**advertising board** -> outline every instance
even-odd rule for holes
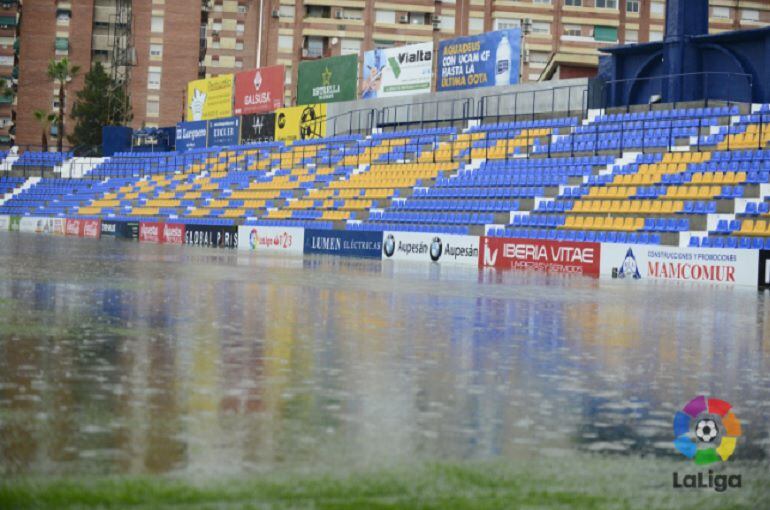
[[[452,235],[387,231],[383,235],[383,259],[398,260],[404,260],[458,264],[477,267],[479,259],[479,236]]]
[[[235,226],[225,226],[197,225],[187,224],[184,236],[184,244],[205,247],[216,247],[233,249],[238,247],[239,237],[239,229]]]
[[[578,274],[589,276],[600,276],[600,261],[602,246],[598,243],[564,242],[530,239],[519,239],[488,237],[482,237],[480,250],[479,267],[492,267],[502,269],[525,270],[553,273]]]
[[[305,229],[304,236],[304,254],[328,254],[368,258],[382,258],[382,232],[356,231],[328,230]]]
[[[601,272],[602,276],[631,280],[661,280],[711,283],[729,285],[747,285],[756,286],[761,278],[758,275],[760,263],[760,255],[758,250],[740,250],[697,248],[684,248],[669,246],[655,246],[602,243]]]
[[[283,254],[292,255],[302,255],[304,247],[304,229],[293,227],[244,226],[238,227],[238,249],[253,251],[260,253]]]

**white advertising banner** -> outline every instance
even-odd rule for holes
[[[10,228],[10,216],[6,215],[0,215],[0,231],[8,231]]]
[[[386,260],[434,262],[445,264],[455,264],[478,267],[479,261],[479,237],[475,236],[453,235],[421,233],[385,231],[383,241],[383,259]]]
[[[264,253],[298,255],[302,255],[304,243],[304,228],[288,227],[248,226],[239,226],[238,231],[238,249],[253,251],[260,253]]]
[[[729,285],[737,285],[758,286],[759,251],[755,250],[739,250],[684,248],[664,246],[628,245],[623,244],[603,243],[601,247],[601,275],[620,279],[643,280],[647,279],[711,283]]]
[[[21,217],[19,225],[20,232],[25,232],[43,234],[65,235],[65,224],[66,220],[62,218],[28,217]]]
[[[433,62],[433,42],[427,42],[410,45],[369,51],[364,53],[364,66],[361,99],[392,97],[424,93],[430,93],[432,84]]]

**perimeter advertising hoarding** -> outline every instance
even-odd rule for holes
[[[270,112],[283,106],[285,71],[283,65],[275,65],[237,73],[235,76],[234,115],[244,115]]]
[[[363,72],[363,80],[361,86],[361,98],[365,99],[401,96],[422,93],[430,93],[432,85],[433,61],[433,42],[428,42],[411,45],[368,51],[364,53]]]
[[[140,242],[163,244],[183,244],[185,233],[185,224],[159,223],[149,223],[141,222],[139,225],[139,231],[138,235]]]
[[[509,30],[496,31],[473,36],[441,41],[438,48],[437,82],[436,87],[437,91],[446,91],[482,87],[511,85],[519,82],[521,46],[521,29],[516,28]]]
[[[186,121],[196,121],[228,117],[232,116],[233,90],[234,77],[231,73],[218,76],[189,82],[187,88]]]
[[[492,267],[502,269],[527,270],[551,273],[579,274],[589,276],[599,276],[602,246],[598,243],[560,242],[544,240],[500,238],[494,237],[482,237],[478,263],[481,268]]]
[[[184,235],[184,244],[205,247],[214,247],[234,249],[238,247],[239,232],[237,226],[192,225],[187,223]]]
[[[667,246],[652,246],[603,243],[601,257],[601,275],[626,280],[661,280],[711,283],[729,285],[749,285],[754,286],[758,285],[759,250],[736,250],[697,248],[693,249]]]
[[[477,267],[479,258],[479,237],[475,236],[453,235],[401,232],[390,232],[386,231],[383,235],[383,259],[447,263]]]
[[[278,141],[289,141],[315,139],[321,138],[326,135],[326,104],[319,104],[315,105],[305,105],[280,109],[276,111],[275,128],[275,139]]]
[[[43,234],[65,235],[65,218],[29,217],[21,217],[19,221],[19,231],[24,232]]]
[[[253,251],[260,253],[283,254],[292,255],[302,255],[304,247],[304,228],[288,227],[246,226],[240,226],[238,229],[238,249]]]
[[[6,215],[0,215],[0,231],[6,231],[10,230],[10,216]]]
[[[67,219],[65,223],[65,234],[68,236],[83,237],[83,225],[82,220],[78,219]]]
[[[238,145],[240,134],[240,117],[231,117],[208,121],[207,140],[208,147],[225,147],[234,145]]]
[[[192,121],[190,122],[181,122],[177,124],[175,142],[177,151],[186,151],[194,149],[207,148],[207,121]]]
[[[72,236],[99,239],[101,236],[101,219],[67,219],[65,223],[65,234],[68,236]]]
[[[327,254],[368,258],[381,258],[382,244],[383,237],[381,232],[357,231],[325,230],[306,229],[304,233],[304,254]]]
[[[315,60],[300,61],[298,69],[297,98],[297,104],[302,105],[306,104],[327,103],[345,101],[351,101],[356,99],[358,72],[358,55],[347,55]]]
[[[275,139],[275,113],[269,113],[267,114],[260,114],[244,115],[241,120],[241,138],[240,143],[243,145],[269,140]]]

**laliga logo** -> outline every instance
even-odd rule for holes
[[[732,410],[731,405],[726,401],[698,396],[685,405],[683,409],[675,414],[673,424],[675,439],[673,443],[677,451],[686,457],[694,460],[696,465],[705,465],[721,461],[725,462],[734,453],[738,439],[742,434],[740,422]],[[709,469],[708,473],[684,474],[680,481],[679,473],[673,472],[673,489],[688,488],[700,489],[705,488],[712,488],[717,492],[723,492],[728,488],[740,488],[742,483],[741,474],[715,473]]]
[[[257,229],[252,229],[249,236],[249,244],[251,249],[254,250],[257,248],[258,240]]]
[[[394,254],[396,245],[394,236],[390,233],[385,240],[383,244],[383,251],[386,256],[390,257]]]
[[[692,400],[676,413],[673,422],[675,438],[674,443],[675,448],[686,457],[694,459],[696,464],[703,465],[726,460],[732,455],[736,447],[737,438],[741,436],[741,424],[731,409],[731,405],[727,401],[699,396]]]
[[[432,261],[438,261],[443,253],[443,245],[441,239],[438,237],[434,237],[431,244],[430,249],[430,257]]]
[[[487,238],[484,241],[484,266],[495,266],[498,253],[498,249],[490,250]]]

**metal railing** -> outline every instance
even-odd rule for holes
[[[451,126],[463,124],[472,119],[476,118],[475,103],[472,98],[462,98],[446,101],[435,101],[386,106],[377,111],[376,125],[379,129],[396,131],[403,129],[423,129],[432,127]]]
[[[480,98],[478,107],[479,118],[482,122],[494,120],[495,124],[507,118],[514,121],[530,119],[534,121],[539,113],[544,117],[560,115],[561,116],[569,116],[574,114],[585,115],[587,111],[587,101],[588,85],[569,85],[543,90],[517,91],[486,96]],[[577,105],[572,104],[577,101]]]

